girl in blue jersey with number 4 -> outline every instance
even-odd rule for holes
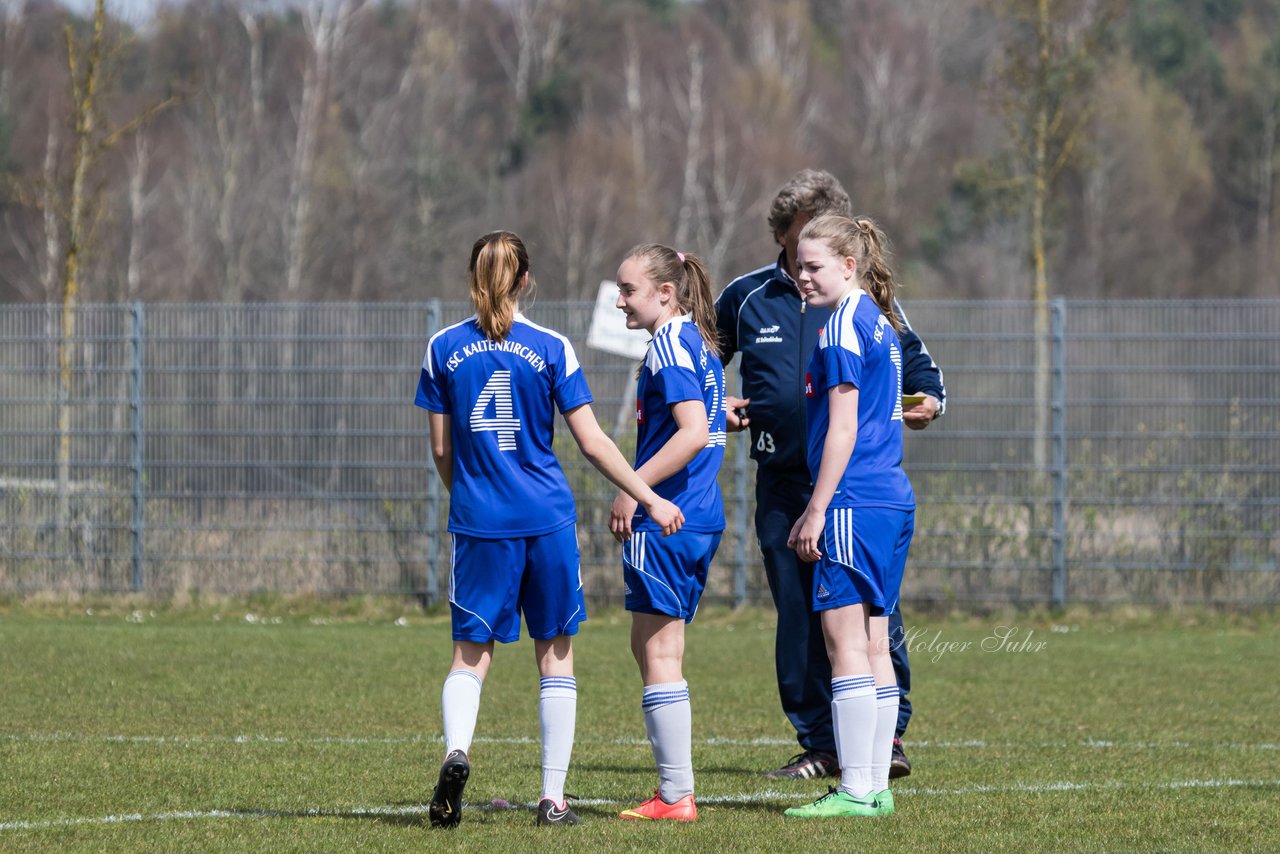
[[[530,322],[518,312],[519,297],[530,285],[529,258],[521,239],[511,232],[499,231],[482,236],[473,246],[468,272],[475,315],[434,334],[428,343],[415,402],[429,411],[433,460],[450,496],[451,567],[449,591],[454,641],[452,665],[441,693],[446,755],[428,810],[433,827],[456,827],[461,819],[462,793],[471,770],[468,758],[483,684],[497,640],[506,644],[519,639],[521,613],[527,623],[541,676],[540,707],[543,754],[542,793],[537,812],[537,825],[578,824],[578,819],[564,802],[564,786],[575,730],[576,696],[571,639],[586,616],[581,584],[574,498],[552,449],[555,408],[560,410],[583,455],[608,478],[641,503],[662,535],[675,534],[685,521],[679,508],[646,485],[600,428],[589,405],[592,397],[571,343],[560,334]]]
[[[832,672],[832,708],[842,785],[810,804],[786,810],[788,817],[811,818],[888,815],[895,810],[887,782],[899,697],[889,649],[888,618],[897,606],[901,579],[914,527],[914,494],[902,467],[902,361],[894,303],[895,282],[885,259],[884,236],[871,220],[828,215],[809,221],[798,238],[798,282],[809,303],[834,310],[821,332],[806,374],[808,464],[814,483],[812,498],[791,531],[788,543],[804,561],[815,562],[813,604],[820,617]]]
[[[636,472],[661,495],[678,503],[686,515],[681,533],[664,539],[652,535],[660,526],[628,496],[621,493],[612,505],[610,529],[622,545],[626,609],[632,612],[631,647],[641,672],[646,727],[661,781],[654,797],[620,814],[623,819],[695,821],[691,748],[691,710],[687,683],[683,679],[684,626],[694,618],[725,523],[717,476],[725,451],[724,381],[709,277],[700,259],[654,243],[634,247],[618,269],[618,307],[624,311],[628,328],[647,330],[653,337],[638,377]]]

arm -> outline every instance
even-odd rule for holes
[[[653,485],[658,484],[685,468],[707,444],[709,435],[706,407],[701,399],[678,401],[670,408],[678,429],[655,455],[635,472],[648,484]]]
[[[450,415],[434,412],[429,412],[429,426],[431,441],[433,462],[440,477],[447,491],[451,490],[452,481],[453,459],[451,443]]]
[[[737,331],[739,305],[727,288],[720,295],[715,302],[716,322],[719,339],[721,360],[726,369],[738,350]],[[725,394],[726,418],[726,431],[731,433],[743,431],[750,423],[745,411],[751,400],[738,398]],[[741,417],[738,413],[740,409],[745,412]]]
[[[910,394],[921,393],[927,395],[922,402],[904,411],[903,415],[905,424],[912,429],[925,429],[934,419],[945,413],[946,394],[942,373],[919,336],[911,326],[900,304],[895,301],[895,308],[904,328],[900,338],[902,346],[903,368],[903,387],[905,392]]]
[[[653,485],[660,483],[685,468],[707,444],[709,437],[706,408],[701,399],[691,399],[677,402],[670,407],[678,429],[659,450],[635,472],[646,484]],[[611,508],[610,529],[618,541],[625,541],[631,535],[631,521],[635,511],[635,502],[620,494]]]
[[[664,536],[676,533],[683,525],[683,515],[677,506],[657,495],[652,489],[631,467],[617,447],[602,430],[589,404],[583,404],[564,413],[565,420],[584,457],[602,474],[638,502],[644,504],[651,517],[662,527]]]
[[[845,472],[856,442],[858,422],[858,389],[850,383],[843,383],[829,389],[829,427],[824,442],[818,477],[810,500],[804,511],[793,527],[788,539],[788,546],[792,547],[800,558],[811,563],[821,557],[820,544],[825,522],[825,513]]]

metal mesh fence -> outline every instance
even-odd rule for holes
[[[0,589],[13,591],[387,593],[438,599],[447,592],[447,499],[430,466],[425,414],[411,403],[429,332],[471,313],[464,303],[253,305],[92,305],[79,308],[68,373],[59,371],[60,306],[0,307],[0,503]],[[919,500],[916,535],[904,587],[904,601],[1277,603],[1280,594],[1280,301],[1058,302],[1054,306],[1051,398],[1037,404],[1032,306],[1021,302],[919,301],[908,306],[911,320],[946,373],[948,413],[924,432],[907,432],[906,461]],[[754,472],[740,437],[732,440],[721,477],[729,520],[707,593],[713,601],[769,601],[751,521]],[[574,341],[593,391],[597,416],[629,455],[633,441],[628,360],[585,348],[591,303],[539,303],[527,314]],[[584,582],[592,596],[621,600],[617,549],[605,526],[613,488],[581,459],[564,429],[556,446],[578,501]]]

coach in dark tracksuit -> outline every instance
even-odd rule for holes
[[[804,372],[830,310],[805,307],[795,280],[794,262],[799,231],[812,218],[829,212],[850,216],[849,198],[831,174],[806,169],[792,178],[775,199],[768,220],[782,248],[777,262],[732,281],[715,302],[724,365],[739,352],[743,399],[729,398],[729,405],[745,412],[745,418],[729,411],[729,430],[750,428],[751,456],[757,463],[755,524],[769,585],[777,611],[776,668],[782,707],[795,729],[803,752],[767,776],[801,778],[838,775],[831,712],[831,672],[818,613],[811,611],[813,564],[801,561],[787,543],[789,532],[812,496],[812,483],[806,460]],[[898,307],[906,330],[902,336],[904,393],[925,393],[924,402],[904,411],[904,423],[917,430],[927,426],[946,407],[942,374]],[[900,608],[889,618],[893,665],[902,693],[891,774],[898,778],[911,772],[899,740],[910,718],[910,676]]]

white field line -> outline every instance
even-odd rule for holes
[[[69,742],[95,742],[194,746],[231,744],[244,745],[371,745],[437,744],[444,742],[442,736],[435,735],[382,737],[330,736],[297,737],[261,735],[196,736],[102,735],[55,732],[40,734],[0,734],[0,741],[16,743]],[[906,744],[912,748],[956,750],[973,749],[1062,749],[1083,748],[1129,750],[1209,749],[1228,749],[1248,751],[1280,751],[1280,742],[1236,743],[1169,741],[1117,741],[1086,739],[1077,741],[908,740]],[[747,738],[711,737],[694,740],[694,744],[705,746],[797,746],[795,740],[770,737]],[[648,746],[648,740],[640,738],[576,738],[575,745]],[[541,742],[532,736],[509,737],[481,737],[472,739],[477,744],[535,745]]]
[[[177,811],[149,814],[134,813],[104,816],[37,820],[0,821],[0,831],[42,830],[82,826],[94,826],[146,822],[185,821],[218,819],[319,818],[381,817],[426,814],[426,805],[359,807],[346,809],[250,810]],[[1147,790],[1220,789],[1243,787],[1280,787],[1280,780],[1195,779],[1152,783],[1092,782],[1060,782],[1037,784],[976,785],[948,788],[894,787],[895,794],[911,796],[960,796],[997,793],[1048,793],[1093,790]],[[746,806],[767,803],[795,803],[805,800],[799,793],[769,790],[764,792],[727,795],[698,796],[699,803],[709,806]],[[491,804],[467,804],[465,808],[481,810],[534,809],[534,804],[510,805],[495,802]],[[634,801],[600,798],[574,799],[573,803],[594,806],[622,806]]]

